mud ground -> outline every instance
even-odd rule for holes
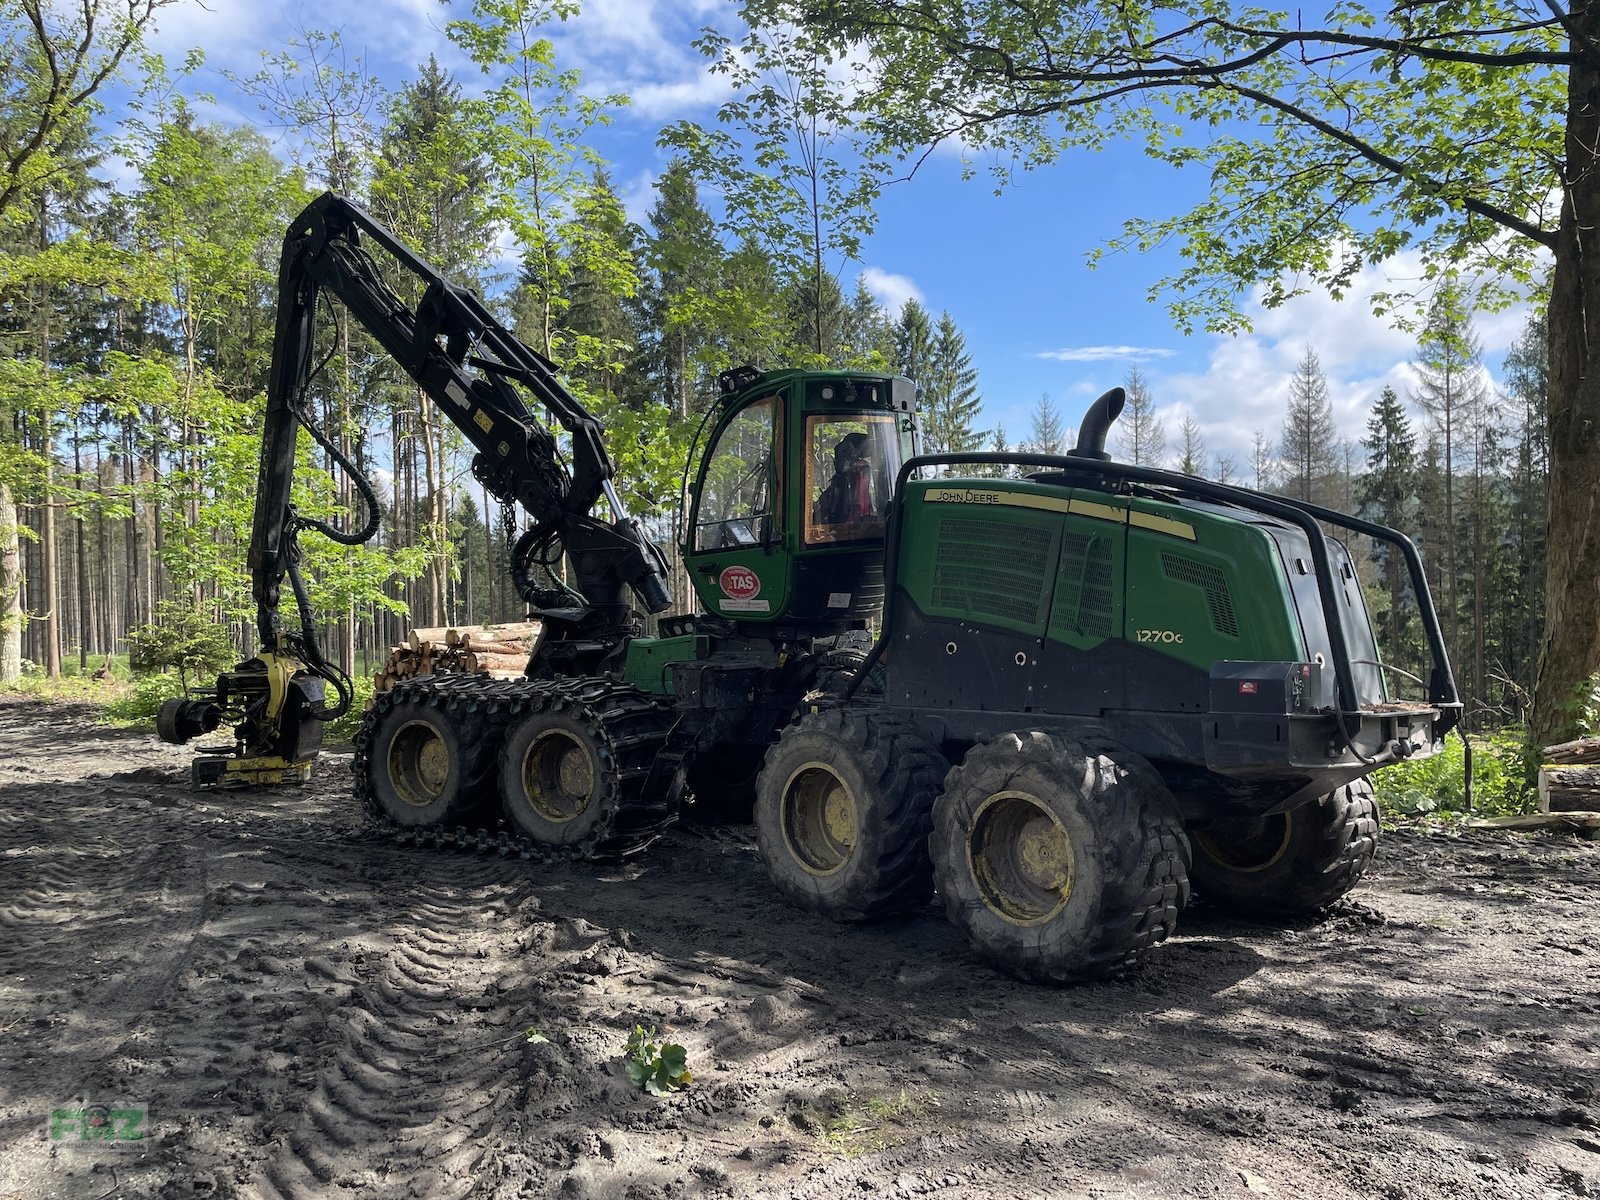
[[[1125,979],[1062,991],[1021,984],[978,963],[934,908],[902,924],[849,931],[789,909],[771,894],[748,827],[684,824],[633,865],[560,867],[396,846],[362,831],[347,795],[345,755],[329,754],[305,790],[196,796],[187,789],[185,751],[94,726],[85,710],[0,701],[0,1197],[639,1197],[766,1196],[1480,1198],[1600,1196],[1600,843],[1558,837],[1388,833],[1370,879],[1327,919],[1283,928],[1242,923],[1195,903],[1152,963]],[[687,1048],[695,1080],[686,1092],[658,1100],[630,1088],[619,1051],[634,1022],[658,1026]],[[99,1103],[148,1111],[143,1142],[51,1142],[51,1111]]]

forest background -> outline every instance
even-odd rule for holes
[[[927,449],[1065,449],[1070,418],[1050,396],[989,402],[957,319],[861,261],[899,167],[848,141],[828,66],[774,27],[699,42],[722,99],[706,120],[666,123],[657,138],[664,163],[635,219],[597,147],[629,97],[596,89],[559,57],[557,32],[576,5],[497,0],[438,8],[440,49],[472,67],[456,75],[430,56],[405,78],[381,82],[337,30],[301,28],[251,70],[220,76],[249,119],[219,122],[199,86],[203,57],[165,63],[146,38],[171,5],[143,0],[122,11],[7,2],[0,121],[0,419],[0,680],[87,672],[182,632],[216,659],[248,648],[254,618],[245,563],[280,241],[291,216],[324,187],[356,198],[453,279],[485,295],[523,340],[563,365],[569,385],[606,424],[624,498],[669,543],[689,443],[721,369],[743,362],[897,370],[918,382]],[[1131,408],[1115,434],[1121,457],[1303,497],[1396,525],[1418,538],[1474,729],[1521,721],[1531,696],[1543,632],[1548,380],[1544,319],[1527,302],[1515,309],[1521,328],[1493,372],[1485,362],[1468,292],[1443,278],[1412,309],[1410,364],[1378,390],[1359,427],[1340,426],[1312,326],[1271,420],[1209,440],[1196,405],[1164,406],[1137,365],[1125,368]],[[315,396],[326,428],[383,484],[386,517],[377,543],[356,553],[308,541],[309,572],[329,645],[347,671],[369,673],[409,626],[472,623],[521,615],[503,571],[502,518],[471,479],[461,439],[360,331],[334,316]],[[1369,602],[1396,666],[1418,669],[1421,637],[1398,566],[1366,548]],[[306,445],[298,503],[324,517],[348,507],[350,486]],[[1056,362],[1138,360],[1137,346],[1050,351]],[[182,683],[163,674],[143,685],[146,705]]]

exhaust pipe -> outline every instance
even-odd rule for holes
[[[1111,424],[1118,418],[1126,402],[1125,388],[1119,386],[1111,389],[1094,402],[1086,413],[1081,424],[1077,444],[1068,453],[1073,456],[1109,461],[1112,457],[1104,448]]]

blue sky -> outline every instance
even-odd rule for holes
[[[1148,161],[1129,146],[1069,156],[1050,169],[1023,175],[998,198],[983,177],[963,182],[955,155],[935,155],[910,182],[890,188],[880,204],[878,229],[858,263],[836,264],[847,292],[860,274],[887,307],[914,296],[935,313],[948,309],[966,336],[985,401],[984,425],[1003,425],[1013,444],[1027,436],[1030,415],[1043,392],[1053,397],[1071,428],[1087,403],[1138,365],[1162,411],[1171,448],[1185,414],[1201,426],[1209,455],[1228,454],[1243,471],[1255,430],[1277,440],[1291,374],[1309,344],[1322,359],[1342,436],[1360,439],[1372,402],[1387,383],[1405,395],[1413,384],[1414,339],[1369,314],[1364,298],[1418,272],[1416,260],[1400,259],[1365,273],[1343,303],[1310,294],[1271,312],[1252,304],[1254,330],[1245,336],[1181,335],[1147,292],[1175,266],[1171,254],[1109,257],[1091,271],[1084,256],[1119,232],[1125,218],[1169,216],[1205,181]],[[709,72],[690,43],[701,26],[732,23],[732,6],[720,0],[588,0],[578,19],[552,29],[560,66],[581,68],[586,90],[629,93],[634,102],[596,142],[635,219],[642,221],[654,198],[651,184],[668,159],[655,145],[658,130],[677,119],[712,121],[727,85]],[[442,32],[469,7],[432,0],[363,0],[358,4],[313,6],[232,0],[182,0],[164,12],[153,45],[175,63],[193,46],[207,54],[193,87],[216,97],[201,113],[222,123],[258,123],[261,113],[226,82],[222,70],[249,73],[299,29],[340,29],[347,49],[391,87],[403,82],[431,52],[470,90],[480,77]],[[1528,316],[1521,310],[1477,318],[1486,364],[1494,374]]]

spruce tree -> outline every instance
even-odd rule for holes
[[[646,368],[658,396],[669,401],[680,417],[690,414],[697,394],[710,392],[709,349],[716,335],[707,318],[717,291],[723,252],[713,219],[700,202],[692,172],[684,159],[675,158],[656,182],[657,200],[650,213],[641,256],[647,268],[639,295],[640,323],[645,331]]]
[[[982,402],[977,390],[977,375],[961,334],[949,312],[945,310],[939,319],[926,369],[918,389],[924,450],[928,453],[975,451],[986,440],[983,431],[973,428],[973,421],[980,411]]]
[[[1418,343],[1418,387],[1415,398],[1428,418],[1433,440],[1439,454],[1442,534],[1435,542],[1441,585],[1439,602],[1447,646],[1468,693],[1479,696],[1485,676],[1482,648],[1482,618],[1478,576],[1482,573],[1484,540],[1476,524],[1482,516],[1479,489],[1484,462],[1483,432],[1490,418],[1490,399],[1481,363],[1481,349],[1459,288],[1444,286],[1436,293]],[[1463,629],[1470,621],[1472,636],[1470,644]]]
[[[1405,531],[1412,524],[1418,481],[1416,440],[1402,403],[1393,389],[1385,386],[1374,407],[1367,426],[1368,434],[1361,444],[1367,451],[1367,471],[1357,490],[1362,513],[1385,525]],[[1387,543],[1377,543],[1374,550],[1387,600],[1387,611],[1378,615],[1385,634],[1384,648],[1391,661],[1410,668],[1417,662],[1413,647],[1409,645],[1407,629],[1414,605],[1407,598],[1407,571],[1402,556]]]
[[[928,312],[916,299],[912,298],[905,301],[895,326],[893,367],[895,371],[921,385],[933,351],[933,338],[932,327]]]

